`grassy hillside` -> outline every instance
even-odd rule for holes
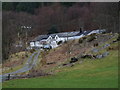
[[[84,39],[82,43],[78,43],[78,40],[74,41],[75,42],[71,41],[55,49],[49,50],[43,59],[42,56],[38,56],[41,62],[41,58],[44,62],[46,60],[47,63],[51,62],[55,62],[55,64],[50,64],[41,65],[42,62],[38,63],[37,69],[38,73],[40,69],[41,70],[51,72],[53,73],[53,75],[37,77],[33,78],[19,79],[12,80],[3,82],[3,87],[6,88],[117,88],[118,86],[118,45],[119,41],[114,42],[117,38],[118,36],[117,34],[113,35],[106,34],[102,35],[97,35],[97,39],[94,40],[90,42],[88,42],[88,39],[92,37],[90,36],[86,37],[86,39]],[[79,58],[79,60],[71,65],[70,64],[67,66],[63,66],[63,63],[67,63],[70,61],[70,57],[79,56],[84,54],[88,54],[99,55],[105,52],[109,52],[108,56],[98,59],[99,58]],[[68,49],[67,46],[69,43],[71,47],[70,51],[71,53],[72,54],[68,54],[69,47]],[[93,53],[92,50],[94,48],[99,49],[99,52],[97,52]],[[111,45],[105,48],[103,47],[107,44],[109,44]],[[94,47],[95,42],[96,43],[99,43],[99,45]],[[36,72],[32,72],[30,73],[34,73]]]
[[[107,57],[102,59],[92,60],[86,59],[84,63],[80,64],[79,63],[72,67],[67,67],[55,69],[59,72],[55,74],[57,75],[52,76],[42,77],[26,79],[19,79],[7,81],[3,83],[3,87],[6,88],[40,88],[74,88],[117,88],[118,86],[118,51],[116,50],[114,51],[110,51],[110,55]]]

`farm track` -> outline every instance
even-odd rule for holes
[[[38,50],[38,51],[33,53],[28,59],[25,65],[20,69],[16,71],[9,73],[3,74],[5,75],[0,75],[0,82],[4,81],[8,79],[8,75],[10,74],[12,78],[17,76],[14,74],[17,74],[25,72],[31,70],[36,64],[38,59],[39,53],[40,55],[40,50]]]

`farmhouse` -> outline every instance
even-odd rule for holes
[[[80,31],[70,32],[58,33],[46,35],[40,35],[31,41],[30,42],[30,47],[33,48],[54,48],[58,47],[60,43],[64,43],[65,41],[70,40],[78,39],[87,35],[88,35],[95,33],[99,33],[97,34],[104,32],[105,32],[104,28],[103,30],[91,30],[93,31],[90,30],[82,32]]]

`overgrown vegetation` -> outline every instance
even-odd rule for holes
[[[82,37],[80,40],[79,38],[79,43],[82,43],[83,41]]]
[[[30,52],[31,53],[35,52],[35,49],[31,49]]]
[[[87,39],[88,42],[90,42],[96,39],[96,34],[91,34]]]
[[[87,36],[85,36],[79,39],[79,43],[83,43],[87,38]]]

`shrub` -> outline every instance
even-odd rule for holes
[[[94,33],[89,36],[96,36],[98,34]]]
[[[98,45],[98,43],[94,43],[94,47],[97,47]]]
[[[59,32],[56,25],[54,25],[48,30],[48,34],[58,33]]]
[[[31,48],[30,53],[32,53],[36,50],[34,49],[32,49]]]
[[[97,38],[93,35],[89,35],[91,36],[86,40],[89,42],[90,42],[96,39]]]
[[[26,57],[22,56],[22,60],[23,59]]]
[[[112,50],[118,50],[119,46],[118,48],[118,44],[117,46],[112,46],[114,47],[111,46],[107,48],[107,51]]]
[[[83,36],[83,40],[87,39],[86,35],[84,38]]]
[[[79,43],[83,43],[84,40],[88,38],[87,37],[88,36],[83,37],[79,39]]]
[[[28,57],[27,53],[25,56]]]
[[[108,32],[102,32],[102,34],[106,34]]]
[[[18,54],[16,52],[15,56],[18,57]]]
[[[117,40],[118,41],[120,41],[120,35],[119,33]]]
[[[83,43],[83,39],[81,37],[79,40],[79,43]]]

